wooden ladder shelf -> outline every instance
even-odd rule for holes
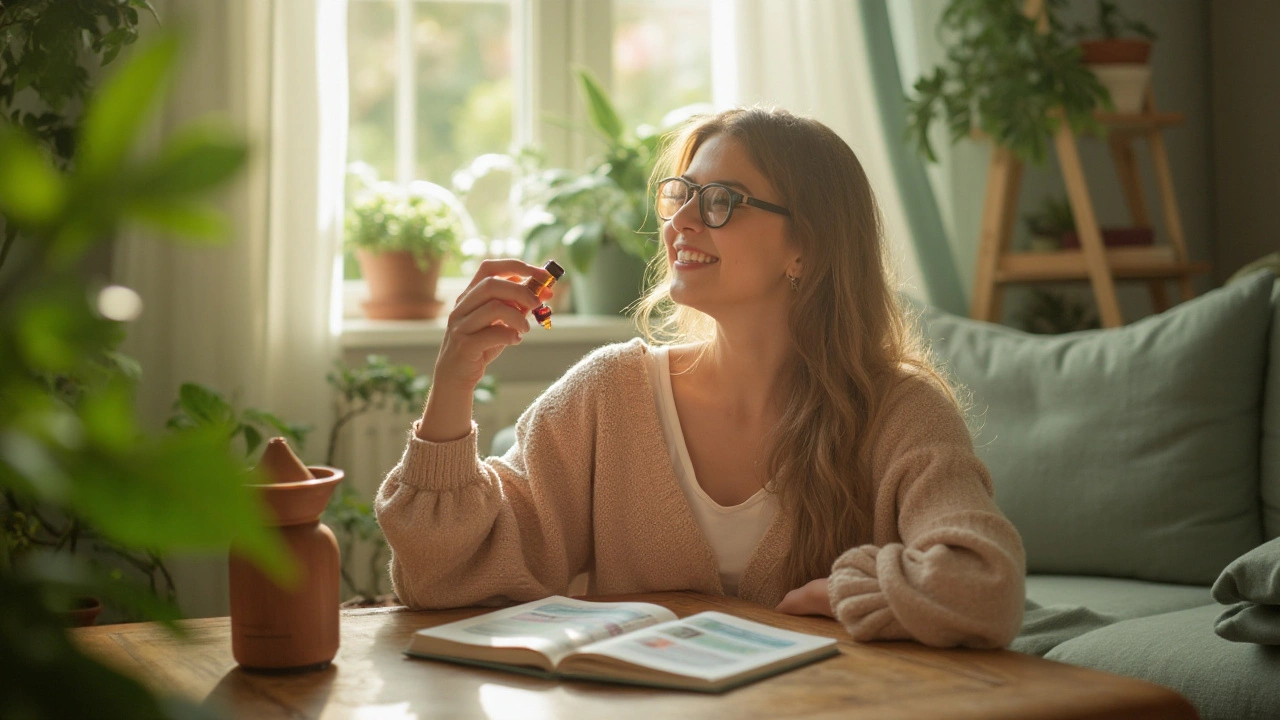
[[[1182,123],[1182,113],[1156,112],[1153,94],[1148,91],[1141,114],[1098,113],[1096,117],[1107,132],[1107,138],[1133,225],[1149,229],[1151,223],[1143,196],[1133,145],[1134,140],[1145,138],[1149,146],[1169,244],[1146,247],[1105,248],[1079,156],[1076,137],[1064,120],[1053,138],[1080,243],[1080,249],[1043,252],[1012,252],[1010,248],[1023,169],[1022,162],[1004,147],[993,147],[987,180],[971,317],[998,323],[1005,284],[1088,280],[1091,284],[1103,327],[1116,327],[1124,324],[1115,290],[1115,280],[1141,280],[1147,283],[1156,313],[1169,308],[1165,282],[1176,280],[1182,301],[1195,297],[1190,277],[1211,271],[1209,264],[1189,261],[1162,130]]]

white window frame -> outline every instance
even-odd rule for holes
[[[575,124],[585,124],[586,114],[572,75],[564,69],[579,66],[588,68],[608,90],[612,84],[613,2],[599,0],[393,0],[396,14],[397,66],[393,135],[396,150],[395,181],[404,187],[413,180],[416,155],[416,67],[412,33],[413,4],[420,1],[510,5],[513,57],[512,80],[517,93],[513,103],[513,141],[517,146],[536,145],[543,151],[550,166],[579,167],[592,151],[589,137],[547,122],[546,118],[568,118]],[[361,317],[360,303],[368,297],[367,285],[363,279],[343,281],[344,321]],[[467,278],[441,277],[438,294],[448,308],[465,287]],[[375,0],[349,0],[353,3],[370,2]]]

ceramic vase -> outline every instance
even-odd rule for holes
[[[332,532],[319,519],[344,472],[333,468],[316,466],[307,468],[314,477],[288,482],[252,485],[272,511],[272,524],[278,528],[301,574],[295,586],[281,587],[251,564],[233,553],[230,560],[230,596],[233,657],[245,670],[267,672],[301,672],[326,668],[335,656],[339,646],[340,564],[338,545]]]

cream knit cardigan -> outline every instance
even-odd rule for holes
[[[413,608],[438,608],[523,602],[565,592],[572,577],[589,572],[589,593],[616,594],[684,589],[723,595],[716,559],[695,521],[670,464],[646,371],[643,342],[636,340],[593,351],[551,387],[518,419],[516,444],[504,457],[479,458],[474,425],[468,437],[445,443],[425,442],[412,433],[401,461],[386,477],[374,502],[378,520],[392,550],[391,579],[400,599]],[[890,396],[886,418],[871,457],[875,483],[872,544],[849,549],[834,562],[828,590],[836,616],[857,640],[912,639],[933,646],[1000,647],[1010,642],[1020,627],[1023,609],[1025,560],[1019,535],[994,504],[988,471],[975,455],[964,421],[955,405],[931,381],[909,377]],[[739,597],[773,607],[789,591],[778,572],[789,548],[792,522],[780,511],[753,553],[741,578]]]

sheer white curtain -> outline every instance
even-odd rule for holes
[[[323,376],[337,351],[336,336],[340,314],[338,264],[347,127],[346,0],[159,0],[154,3],[163,25],[182,29],[186,40],[182,68],[155,130],[156,142],[190,119],[221,116],[249,136],[253,154],[247,171],[221,200],[233,228],[229,246],[208,248],[162,244],[140,234],[121,237],[112,263],[116,281],[136,289],[143,297],[144,313],[130,328],[124,351],[139,360],[144,370],[138,399],[143,415],[159,426],[167,416],[181,382],[196,381],[237,399],[238,405],[260,408],[316,428],[304,460],[319,460],[333,405]],[[188,615],[226,614],[226,564],[212,559],[174,563],[180,602]]]
[[[852,0],[715,0],[717,14],[724,19],[713,38],[714,82],[717,106],[769,104],[817,119],[836,131],[853,149],[867,173],[883,216],[885,233],[896,272],[913,296],[925,301],[917,255],[909,238],[902,200],[895,185],[887,143],[903,143],[902,139],[886,137],[879,119],[872,72],[858,8]]]

